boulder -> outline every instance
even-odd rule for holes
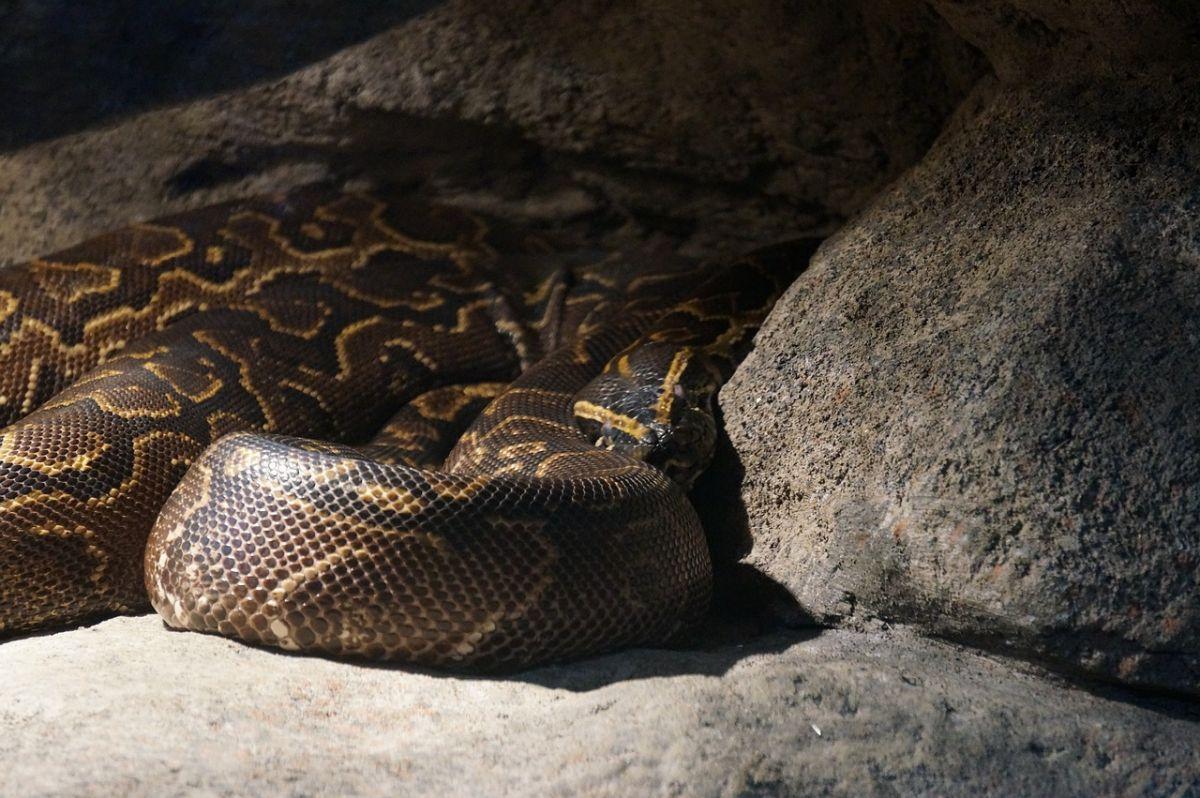
[[[144,0],[121,0],[110,12],[82,15],[66,0],[38,0],[1,13],[15,45],[0,51],[0,69],[16,78],[0,87],[0,103],[14,106],[13,141],[29,140],[38,119],[44,132],[70,133],[113,108],[104,125],[0,154],[0,264],[61,248],[118,224],[258,191],[285,189],[311,180],[429,180],[466,202],[549,196],[552,206],[603,206],[608,227],[633,222],[668,231],[700,254],[829,228],[919,157],[985,67],[977,52],[918,0],[884,4],[866,0],[763,6],[753,13],[737,0],[652,3],[451,0],[401,25],[386,26],[433,2],[370,3],[346,16],[344,4],[313,0],[310,20],[355,16],[343,25],[298,24],[275,1],[167,12],[142,25]],[[69,57],[80,33],[62,21],[77,21],[93,37],[86,69]],[[132,52],[145,67],[130,72],[93,66],[126,60]],[[364,42],[327,54],[381,27]],[[173,100],[177,105],[130,113]],[[251,41],[254,59],[240,57]],[[225,92],[197,98],[208,87]]]
[[[1146,77],[998,86],[989,80],[967,102],[926,157],[824,245],[809,269],[775,308],[750,357],[720,395],[743,483],[728,522],[755,538],[749,561],[786,586],[809,613],[834,624],[873,615],[1134,685],[1200,694],[1200,105],[1194,78]]]

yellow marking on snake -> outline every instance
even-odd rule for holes
[[[649,436],[650,429],[637,420],[586,400],[579,400],[573,406],[573,411],[575,416],[606,424],[638,440],[642,440]]]
[[[580,433],[573,425],[547,418],[526,414],[513,414],[504,418],[478,436],[478,440],[482,441],[494,436],[510,432],[510,427],[524,425],[561,432],[566,432],[576,436]]]
[[[363,335],[365,331],[380,327],[385,322],[381,316],[371,316],[351,323],[341,330],[336,337],[334,344],[338,366],[338,372],[337,379],[343,380],[350,374],[352,367],[351,353],[352,349],[352,343],[357,336]]]
[[[224,382],[217,376],[210,373],[201,373],[194,371],[172,375],[172,369],[162,364],[150,361],[145,364],[144,368],[167,383],[177,392],[193,402],[200,403],[211,399],[220,393],[224,386]],[[207,384],[198,390],[190,389],[180,384],[179,378],[190,378],[207,380]]]
[[[18,447],[28,435],[28,428],[24,429],[19,428],[0,436],[0,461],[13,464],[36,472],[47,477],[56,477],[68,471],[85,471],[96,461],[111,449],[111,445],[103,440],[99,433],[92,431],[85,431],[84,436],[88,441],[91,448],[84,450],[65,460],[51,460],[39,459],[20,451]]]
[[[375,505],[392,512],[404,514],[414,514],[422,510],[426,505],[416,494],[404,488],[374,484],[359,485],[355,491],[360,498],[370,504]]]
[[[544,442],[540,441],[531,441],[527,442],[517,443],[502,447],[497,450],[497,456],[503,459],[510,459],[523,458],[542,453],[548,449],[548,445]]]
[[[18,299],[10,292],[0,290],[0,325],[5,322],[18,310],[20,303]]]
[[[453,421],[463,409],[477,399],[497,397],[507,385],[503,383],[483,383],[459,387],[451,387],[427,392],[415,398],[410,402],[410,406],[426,418],[444,421]]]
[[[91,294],[101,294],[111,291],[119,286],[121,281],[121,272],[117,268],[84,262],[69,264],[40,259],[32,264],[36,267],[34,279],[46,294],[61,302],[68,303],[76,302]]]
[[[295,380],[285,378],[280,380],[279,385],[282,388],[288,388],[304,395],[311,399],[327,414],[334,415],[333,405],[327,401],[324,395],[318,388],[300,383]]]
[[[479,475],[469,479],[464,482],[452,480],[433,480],[430,484],[431,489],[440,497],[457,501],[467,501],[492,484],[492,480],[484,475]]]
[[[143,256],[139,258],[140,262],[154,266],[158,266],[171,260],[191,254],[194,250],[194,241],[178,228],[144,222],[133,225],[129,228],[137,237],[156,239],[153,243],[162,247],[163,251],[156,255],[147,258]],[[136,246],[140,247],[149,243],[139,239]]]
[[[182,409],[180,401],[170,393],[148,390],[142,385],[128,385],[111,392],[95,391],[88,396],[101,410],[115,416],[126,419],[163,419],[177,417]]]
[[[192,334],[194,338],[220,354],[237,366],[239,375],[239,383],[242,387],[256,402],[266,421],[263,427],[264,431],[272,431],[279,428],[280,421],[274,409],[274,403],[261,393],[251,377],[253,365],[239,354],[223,344],[211,331],[201,330]]]
[[[89,528],[81,525],[68,529],[60,524],[54,524],[49,526],[34,526],[29,529],[30,534],[36,537],[55,537],[63,540],[80,539],[85,540],[85,552],[95,563],[87,578],[94,583],[102,579],[109,568],[109,555],[103,548],[97,545],[95,532]]]
[[[37,387],[40,380],[43,363],[43,359],[39,357],[33,357],[30,362],[30,370],[28,375],[26,389],[21,404],[22,413],[28,414],[33,408],[36,395]]]
[[[405,350],[420,364],[431,371],[437,371],[439,366],[438,362],[433,358],[424,352],[417,343],[406,338],[400,337],[394,337],[383,342],[383,349],[396,347]]]
[[[662,389],[654,408],[656,422],[666,424],[670,419],[670,413],[676,398],[674,390],[678,384],[691,359],[693,352],[689,347],[683,347],[675,353],[662,382]]]

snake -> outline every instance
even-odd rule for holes
[[[53,628],[112,614],[157,611],[168,627],[213,633],[287,651],[454,669],[512,669],[671,640],[704,616],[712,589],[712,566],[704,531],[686,493],[710,460],[718,430],[712,403],[777,298],[811,255],[812,242],[797,239],[725,259],[687,259],[660,245],[610,251],[571,245],[476,213],[398,192],[349,192],[318,185],[191,210],[108,232],[65,250],[0,272],[0,637]]]

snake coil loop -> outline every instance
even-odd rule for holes
[[[711,455],[716,429],[710,405],[778,294],[809,257],[810,242],[776,246],[728,263],[698,263],[648,252],[609,254],[557,250],[551,242],[462,211],[420,202],[308,187],[289,194],[231,202],[117,230],[63,252],[0,272],[0,458],[0,635],[67,623],[100,613],[141,611],[150,603],[169,624],[289,649],[450,667],[509,668],[666,639],[705,611],[711,567],[703,532],[684,492]]]

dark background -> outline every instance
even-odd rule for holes
[[[348,3],[325,0],[87,0],[0,0],[0,152],[78,130],[158,105],[181,101],[284,74],[438,5],[437,0],[352,0]]]

